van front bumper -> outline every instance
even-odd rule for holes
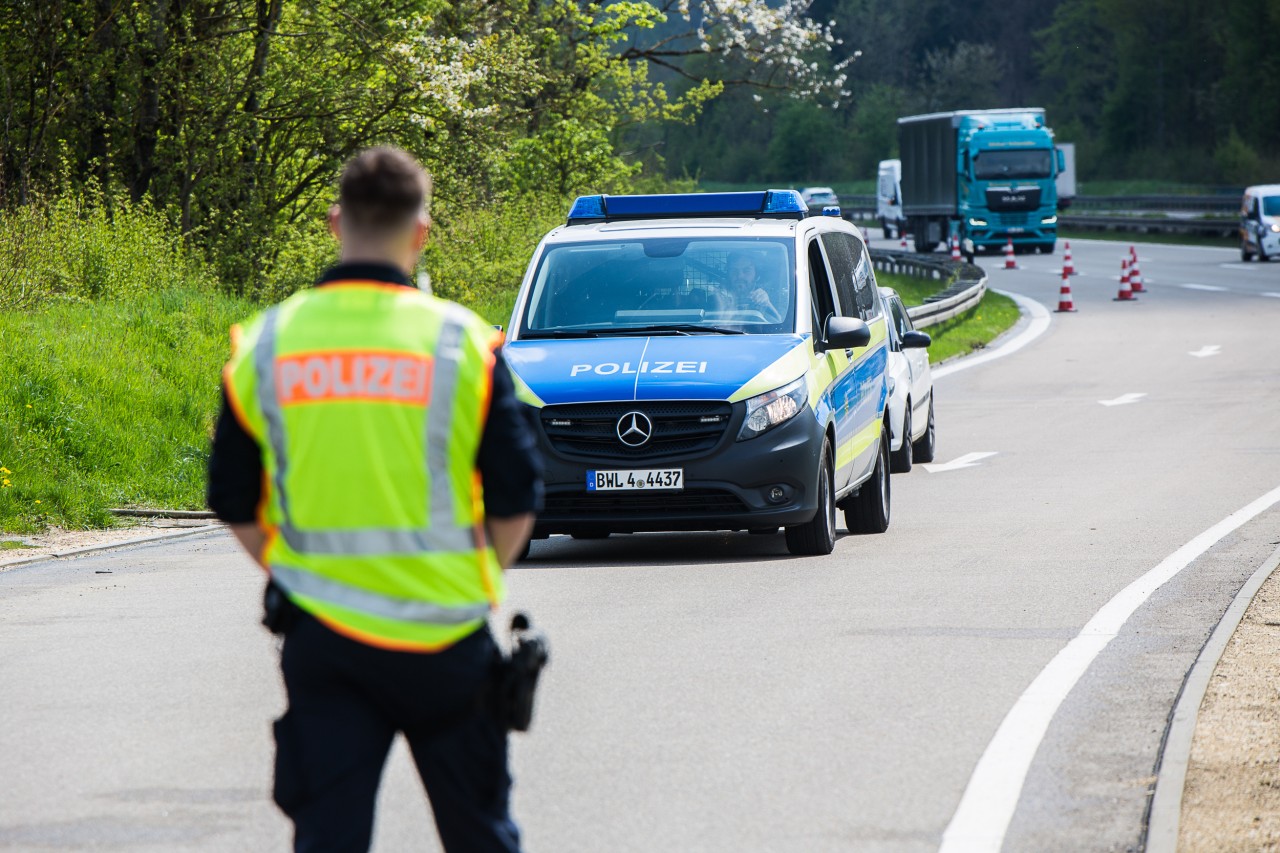
[[[544,429],[537,430],[544,463],[545,502],[535,524],[534,537],[542,538],[554,533],[585,534],[613,532],[771,529],[810,521],[817,509],[816,481],[824,431],[811,410],[806,410],[779,427],[753,439],[735,441],[745,415],[745,406],[737,403],[721,438],[712,449],[696,455],[680,454],[631,458],[597,458],[566,454],[553,447]],[[681,468],[684,488],[676,490],[654,488],[627,490],[589,491],[586,486],[589,471],[619,471]],[[780,498],[770,494],[781,489]],[[645,403],[634,404],[641,411]]]

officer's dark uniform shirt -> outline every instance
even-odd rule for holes
[[[540,460],[530,422],[532,409],[517,399],[509,371],[499,351],[493,367],[490,408],[478,450],[476,466],[482,478],[486,516],[509,517],[541,509]],[[255,523],[262,491],[263,469],[260,447],[243,428],[227,405],[225,387],[209,464],[207,504],[223,523]],[[330,282],[357,280],[386,282],[413,287],[408,277],[395,266],[372,263],[342,263],[328,270],[315,286],[321,287]]]

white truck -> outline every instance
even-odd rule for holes
[[[878,168],[876,214],[879,223],[883,231],[885,239],[894,239],[901,236],[906,222],[902,212],[901,185],[901,161],[897,159],[880,161]]]
[[[1077,193],[1076,169],[1075,160],[1075,144],[1063,142],[1056,145],[1057,149],[1062,152],[1064,166],[1055,178],[1056,182],[1058,199],[1058,209],[1065,210],[1070,206]]]

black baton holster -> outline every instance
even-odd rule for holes
[[[512,617],[510,653],[505,655],[500,654],[494,665],[491,709],[500,724],[511,731],[528,731],[531,723],[538,678],[549,659],[549,646],[544,633],[533,629],[528,616],[521,611]]]
[[[264,593],[264,612],[262,623],[271,633],[278,635],[285,635],[291,630],[297,620],[299,609],[288,597],[284,590],[272,580],[268,580]]]

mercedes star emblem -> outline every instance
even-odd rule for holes
[[[646,443],[652,437],[653,425],[649,418],[644,413],[634,411],[623,415],[619,420],[616,427],[616,431],[620,441],[631,447],[638,447]]]

